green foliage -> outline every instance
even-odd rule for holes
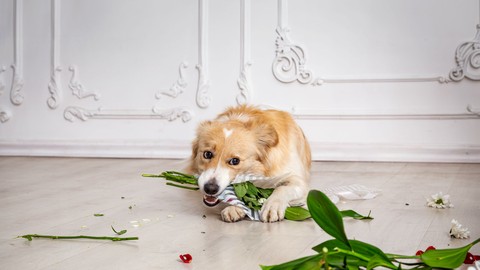
[[[342,217],[338,209],[335,205],[325,194],[317,190],[313,190],[309,192],[307,200],[307,204],[312,217],[319,226],[327,233],[347,246],[350,247],[350,244],[347,238],[344,228]]]
[[[458,248],[429,250],[425,252],[420,256],[422,261],[426,264],[432,267],[445,268],[450,268],[452,269],[461,266],[466,257],[467,253],[471,247],[480,241],[480,238],[475,241],[463,247]]]
[[[308,194],[307,203],[312,217],[315,221],[323,230],[334,238],[319,244],[312,249],[317,252],[317,254],[305,257],[281,264],[270,266],[261,266],[262,270],[325,269],[373,269],[379,267],[394,269],[401,269],[407,267],[411,267],[408,269],[420,269],[427,270],[435,268],[450,269],[454,269],[461,266],[470,248],[480,242],[480,238],[469,244],[460,248],[429,250],[419,256],[387,255],[379,248],[367,243],[356,240],[349,240],[346,235],[344,228],[342,217],[351,217],[357,219],[371,219],[370,215],[364,217],[350,210],[340,212],[334,204],[330,201],[326,195],[319,191],[313,190]],[[397,259],[417,259],[418,263],[402,263]]]

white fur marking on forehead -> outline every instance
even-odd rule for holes
[[[233,130],[224,128],[223,131],[226,139],[227,138],[233,133]]]

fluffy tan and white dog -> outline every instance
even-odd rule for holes
[[[212,206],[218,203],[217,197],[234,180],[237,175],[248,174],[262,175],[273,179],[254,181],[255,185],[264,188],[276,188],[272,194],[264,204],[261,210],[261,218],[263,222],[275,222],[283,219],[287,207],[291,204],[298,204],[305,200],[308,191],[311,161],[311,154],[309,145],[302,131],[289,114],[285,112],[274,110],[263,110],[250,106],[239,106],[228,109],[212,121],[205,121],[199,125],[195,139],[192,144],[192,155],[189,161],[188,172],[199,176],[198,181],[200,189],[204,194],[204,201],[207,205]],[[235,222],[244,218],[245,214],[241,208],[236,206],[227,206],[221,213],[222,219],[227,222]]]

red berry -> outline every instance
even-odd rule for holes
[[[429,246],[426,250],[426,251],[430,250],[434,250],[437,249],[433,246]]]
[[[475,257],[469,252],[468,252],[464,261],[464,264],[473,264],[475,260]]]
[[[189,254],[182,254],[179,256],[182,261],[182,262],[186,263],[190,263],[192,260],[193,259],[191,255]]]

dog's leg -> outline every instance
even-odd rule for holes
[[[290,202],[295,201],[300,201],[305,200],[306,193],[306,189],[305,182],[298,177],[293,176],[282,182],[281,186],[276,187],[273,193],[267,200],[263,206],[261,210],[261,218],[263,222],[274,222],[283,220],[284,218],[286,208],[288,207]]]
[[[244,211],[241,207],[235,206],[229,206],[224,209],[221,211],[222,220],[226,222],[236,222],[243,219],[245,216],[246,215]]]

